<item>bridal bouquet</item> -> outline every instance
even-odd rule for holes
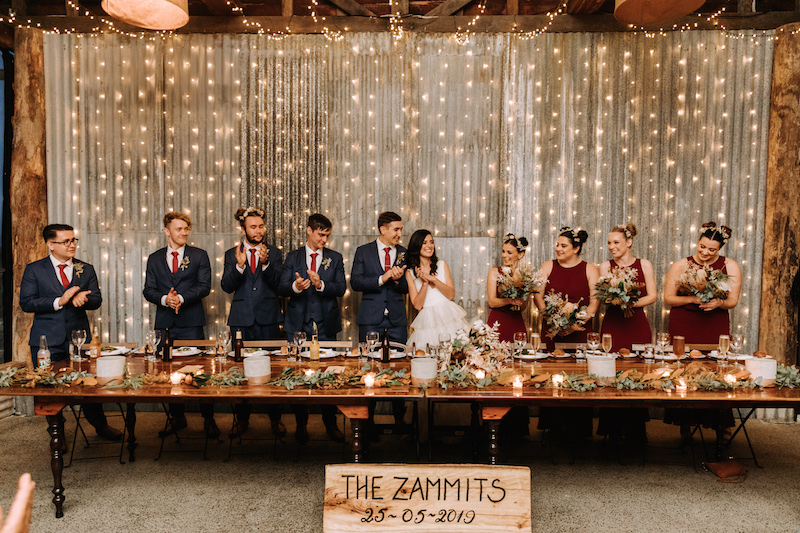
[[[641,284],[636,281],[639,270],[629,267],[617,267],[612,270],[608,276],[601,276],[595,286],[596,290],[596,298],[607,305],[612,305],[620,307],[625,318],[631,318],[634,313],[634,306],[641,295]]]
[[[499,341],[499,324],[490,326],[477,319],[468,331],[463,329],[457,332],[452,342],[453,352],[463,354],[464,365],[483,370],[490,374],[498,372],[504,368],[504,364],[511,355],[510,343]]]
[[[680,277],[677,283],[677,291],[678,295],[693,295],[699,297],[702,302],[706,303],[715,298],[723,300],[726,299],[731,289],[729,282],[730,280],[730,275],[724,273],[720,270],[712,270],[710,267],[697,265],[692,263]]]
[[[497,293],[499,298],[522,299],[527,299],[531,294],[538,293],[545,282],[545,279],[538,275],[531,265],[523,264],[514,269],[510,267],[502,267],[498,278]],[[515,310],[519,310],[518,306],[514,306]]]
[[[582,331],[586,329],[582,325],[588,318],[586,307],[569,301],[562,294],[552,291],[544,297],[545,303],[544,315],[545,321],[548,331],[545,335],[552,339],[557,336],[563,337],[577,331]]]

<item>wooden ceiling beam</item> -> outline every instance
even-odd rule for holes
[[[571,15],[586,15],[595,13],[602,7],[606,0],[568,0],[566,10],[567,13]]]
[[[328,0],[333,4],[349,15],[353,16],[372,17],[376,17],[376,14],[355,0]],[[407,6],[407,0],[406,1]]]
[[[431,10],[424,16],[428,17],[435,17],[449,16],[469,4],[473,0],[445,0],[444,2]]]
[[[27,16],[27,0],[11,0],[11,7],[15,14],[17,18],[19,18]]]
[[[202,0],[202,1],[213,15],[220,16],[233,16],[242,13],[243,7],[239,0]]]

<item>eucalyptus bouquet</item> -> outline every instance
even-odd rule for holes
[[[527,299],[531,294],[538,293],[545,282],[545,279],[538,275],[531,265],[523,264],[514,269],[510,267],[502,267],[497,281],[497,293],[500,298],[521,299]]]
[[[638,270],[631,267],[616,267],[606,276],[601,276],[595,286],[597,299],[606,304],[620,307],[625,318],[631,318],[634,313],[634,306],[641,296],[641,290],[642,284],[637,282]]]
[[[583,324],[589,316],[586,310],[586,306],[581,306],[580,301],[576,303],[571,302],[560,293],[552,291],[544,296],[545,303],[544,318],[548,331],[545,335],[552,339],[557,336],[562,337],[577,331],[581,331],[585,330]]]
[[[716,298],[722,300],[726,299],[731,290],[730,283],[730,275],[724,273],[720,270],[714,270],[707,266],[703,266],[691,263],[678,280],[677,285],[677,291],[678,295],[689,296],[697,296],[704,304]]]

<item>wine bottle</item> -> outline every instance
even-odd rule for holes
[[[234,347],[234,362],[243,362],[243,350],[244,344],[242,338],[242,334],[241,330],[237,330],[235,334]]]
[[[169,327],[164,332],[162,347],[162,360],[165,362],[171,362],[172,358],[172,354],[173,342],[171,338]]]
[[[381,363],[390,363],[390,347],[388,333],[388,329],[384,327],[384,330],[381,347]]]
[[[309,359],[312,361],[320,361],[320,345],[319,343],[317,327],[315,322],[312,322],[313,325],[311,341],[309,348]]]
[[[101,348],[101,343],[99,333],[96,325],[93,329],[92,338],[90,342],[89,356],[93,359],[99,357]]]
[[[40,340],[39,349],[37,353],[37,366],[41,367],[45,367],[50,366],[51,362],[51,355],[48,346],[47,340],[45,335],[41,335]]]

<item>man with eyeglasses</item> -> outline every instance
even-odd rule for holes
[[[43,238],[50,252],[47,257],[27,265],[20,285],[20,305],[24,312],[35,313],[29,342],[33,364],[38,366],[37,353],[41,336],[46,338],[53,362],[68,359],[71,331],[81,329],[86,330],[89,336],[87,342],[92,339],[86,310],[97,310],[103,301],[94,267],[88,263],[74,259],[78,242],[71,225],[51,224],[43,229]],[[95,429],[99,437],[113,441],[121,441],[122,433],[108,426],[101,404],[89,404],[82,407],[87,420]]]

